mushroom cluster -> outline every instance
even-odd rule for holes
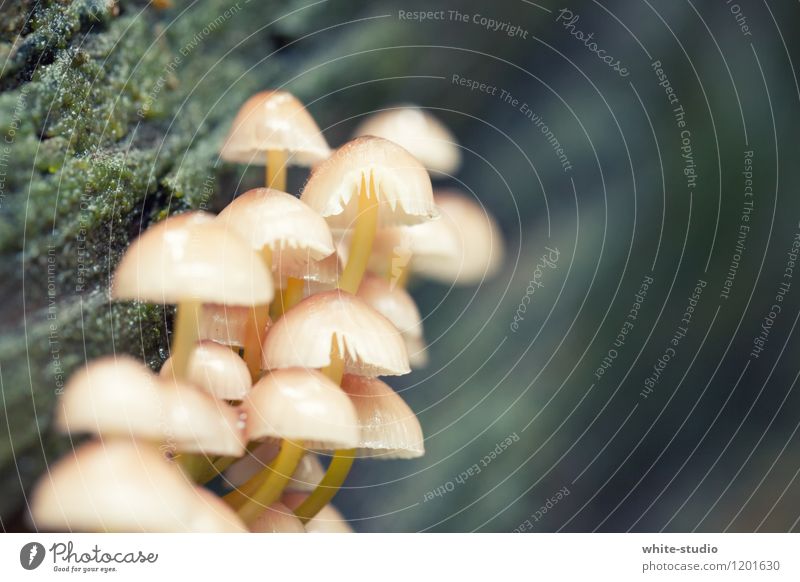
[[[92,436],[44,474],[33,493],[31,516],[36,529],[78,531],[350,532],[347,522],[330,504],[356,458],[409,459],[424,455],[424,434],[415,413],[381,377],[406,374],[428,362],[420,313],[406,286],[411,275],[454,284],[473,284],[497,270],[503,250],[497,225],[481,206],[459,191],[434,191],[430,177],[453,173],[461,158],[452,134],[429,114],[415,107],[398,107],[375,114],[359,127],[356,138],[332,152],[315,121],[296,98],[281,90],[256,94],[241,108],[220,153],[225,161],[266,165],[266,185],[237,196],[217,215],[192,211],[171,217],[146,230],[127,250],[115,271],[111,293],[113,300],[177,305],[169,357],[158,374],[128,356],[108,356],[86,363],[69,381],[57,406],[56,426],[69,435]],[[299,197],[286,192],[286,169],[290,164],[314,168]],[[320,453],[331,457],[325,468]]]

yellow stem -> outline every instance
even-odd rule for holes
[[[242,489],[247,488],[250,482],[262,478],[264,473],[269,473],[256,490],[252,497],[246,498],[239,508],[238,513],[245,523],[250,524],[271,504],[279,499],[283,490],[297,467],[305,451],[303,445],[290,440],[284,440],[279,453],[270,466],[247,482]],[[225,500],[235,507],[242,495],[241,491],[235,491],[225,496]]]
[[[388,278],[391,288],[399,287],[401,288],[405,288],[407,284],[409,276],[409,270],[410,257],[398,257],[393,259],[389,269]],[[396,261],[401,264],[394,266]]]
[[[268,150],[266,154],[266,187],[276,189],[282,191],[286,191],[286,183],[287,155],[285,150]]]
[[[198,322],[201,303],[196,300],[184,300],[178,304],[177,309],[175,328],[171,353],[173,368],[173,373],[176,380],[182,381],[187,379],[190,358],[198,337]]]
[[[262,335],[267,323],[269,316],[270,308],[269,304],[252,306],[246,332],[245,343],[242,356],[247,366],[253,381],[257,380],[260,374],[262,359],[262,353],[261,344],[263,339]],[[261,251],[263,260],[267,269],[272,270],[272,251],[268,246],[264,246]]]
[[[336,494],[344,482],[351,468],[355,458],[356,449],[345,449],[336,451],[323,478],[316,488],[295,510],[297,517],[305,524],[315,516]]]
[[[287,285],[283,295],[283,311],[284,313],[293,307],[303,299],[304,287],[304,281],[301,279],[289,277],[287,281]]]
[[[339,350],[336,334],[333,334],[331,341],[330,361],[329,365],[321,369],[321,373],[327,377],[338,386],[341,382],[345,368],[345,362],[343,356]]]
[[[374,175],[370,172],[369,190],[367,190],[365,177],[362,173],[358,204],[358,213],[349,251],[347,263],[339,281],[339,288],[350,293],[356,293],[366,270],[369,257],[371,253],[378,222],[379,206],[374,183]]]

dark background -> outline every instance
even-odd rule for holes
[[[750,352],[779,290],[800,222],[797,189],[799,7],[795,3],[655,1],[615,2],[353,2],[334,0],[315,4],[244,2],[207,36],[201,31],[235,4],[228,2],[186,3],[165,12],[128,1],[96,18],[92,2],[5,3],[0,108],[6,137],[16,110],[20,121],[0,207],[0,250],[3,260],[0,360],[4,412],[0,417],[4,528],[24,527],[24,489],[68,444],[47,429],[56,381],[47,327],[48,249],[55,245],[60,358],[67,371],[89,357],[116,350],[137,354],[157,368],[165,355],[167,311],[109,305],[103,290],[120,251],[142,226],[170,211],[208,204],[217,209],[235,193],[259,184],[263,171],[218,163],[215,152],[239,104],[257,89],[282,86],[305,101],[333,145],[345,142],[363,114],[406,101],[428,108],[455,131],[463,147],[464,163],[458,175],[440,182],[469,190],[500,220],[508,252],[500,274],[476,287],[454,288],[417,281],[412,287],[424,316],[431,353],[430,367],[391,382],[421,417],[428,455],[414,462],[358,462],[336,503],[359,531],[786,531],[799,529],[797,334],[800,280],[792,280],[759,357]],[[659,60],[684,109],[697,179],[688,189],[675,115],[651,65]],[[706,282],[686,334],[649,397],[640,394],[677,328],[698,280]],[[77,291],[76,222],[81,192],[88,192],[92,267],[84,290]],[[752,151],[753,210],[729,298],[720,297],[737,243],[745,192],[745,151]],[[645,276],[654,280],[626,342],[600,380],[594,374],[613,344]],[[613,71],[556,19],[564,7],[580,17],[574,24],[630,71],[625,78]],[[510,327],[545,247],[559,249],[558,266],[546,270],[516,332]],[[545,134],[518,109],[499,98],[504,89],[543,118],[572,164],[565,172]],[[399,18],[399,11],[457,9],[470,21],[415,22]],[[489,30],[471,20],[477,14],[522,27],[526,38]],[[454,74],[499,87],[494,96],[453,84]],[[61,23],[33,24],[28,16],[46,8],[64,16]],[[166,75],[171,59],[200,32],[202,40]],[[483,467],[480,462],[509,436],[513,443]],[[136,111],[150,94],[152,108],[143,119]],[[71,55],[66,72],[54,73],[64,54]],[[290,184],[298,190],[305,175],[297,171]],[[458,478],[477,463],[482,471]],[[73,58],[90,46],[86,62]]]

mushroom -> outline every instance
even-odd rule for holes
[[[157,376],[142,364],[127,356],[101,358],[88,364],[72,376],[65,387],[57,408],[55,421],[58,428],[67,433],[89,433],[99,435],[144,439],[172,446],[181,452],[214,455],[241,456],[245,443],[239,415],[235,410],[219,402],[192,386],[180,381],[167,381]]]
[[[338,386],[344,373],[372,376],[383,375],[401,375],[410,372],[407,351],[400,332],[383,316],[356,297],[343,291],[335,290],[317,294],[305,299],[276,322],[268,333],[263,346],[264,367],[271,369],[294,367],[318,368]],[[344,447],[336,450],[324,478],[296,512],[301,521],[306,522],[328,503],[342,485],[353,463],[355,450]]]
[[[400,332],[391,322],[356,296],[337,289],[315,294],[305,299],[273,324],[263,343],[263,365],[265,369],[277,369],[291,367],[302,367],[327,370],[340,369],[339,377],[329,376],[337,385],[343,372],[369,376],[388,375],[402,375],[410,372],[407,351]]]
[[[404,340],[409,356],[409,360],[412,367],[421,367],[427,365],[427,355],[420,313],[413,299],[403,286],[392,285],[385,279],[368,273],[362,281],[358,291],[357,296],[378,312],[387,318],[400,332]]]
[[[354,133],[355,137],[369,135],[380,137],[398,144],[407,150],[423,164],[432,174],[451,175],[457,171],[461,161],[461,156],[456,138],[438,119],[428,112],[416,106],[408,105],[384,109],[367,117],[357,128]]]
[[[333,505],[329,504],[319,510],[314,518],[308,521],[305,525],[305,531],[309,533],[354,533],[349,524],[338,510]],[[289,493],[283,497],[283,501],[287,507],[295,509],[303,503],[308,497],[306,494],[299,493]]]
[[[163,458],[153,446],[133,441],[108,439],[86,443],[57,463],[41,478],[32,495],[31,513],[36,529],[71,531],[162,532],[243,532],[247,529],[231,509],[218,498],[203,490],[192,486],[178,468]]]
[[[259,258],[246,243],[215,222],[211,215],[200,212],[189,212],[168,219],[148,229],[127,250],[116,270],[111,292],[113,298],[120,300],[133,300],[162,303],[174,303],[178,305],[172,353],[174,374],[179,379],[186,378],[190,355],[198,336],[198,313],[202,303],[222,303],[226,305],[253,307],[268,304],[273,298],[272,277]]]
[[[279,315],[302,298],[304,289],[303,280],[332,284],[338,278],[338,259],[330,230],[325,220],[304,203],[290,194],[269,188],[255,188],[234,199],[216,218],[223,226],[234,230],[264,257],[265,265],[272,270],[275,279],[285,291],[281,296]]]
[[[339,282],[340,288],[351,293],[356,292],[368,262],[376,229],[380,226],[417,224],[436,217],[430,178],[420,162],[400,146],[382,138],[364,136],[349,142],[334,152],[332,156],[316,167],[303,190],[301,199],[326,219],[333,230],[353,230],[347,262]]]
[[[213,341],[205,340],[197,343],[190,357],[187,380],[194,385],[201,388],[217,399],[233,401],[240,400],[249,392],[251,385],[251,378],[248,370],[241,358],[230,349]],[[174,380],[173,358],[169,358],[160,369],[159,376]]]
[[[237,352],[244,347],[246,335],[248,330],[248,324],[251,320],[252,308],[211,303],[202,305],[199,317],[199,340],[210,340],[228,347]],[[268,320],[265,328],[272,323]]]
[[[379,379],[345,374],[341,387],[349,396],[357,411],[360,430],[360,439],[358,447],[358,456],[386,459],[408,459],[420,457],[424,454],[424,441],[421,426],[415,414],[397,393],[388,385]]]
[[[261,533],[305,533],[306,531],[302,523],[295,515],[292,510],[280,502],[275,502],[265,509],[256,519],[250,527],[250,532]]]
[[[238,163],[266,165],[266,186],[280,190],[286,190],[286,169],[288,165],[311,166],[330,156],[330,149],[318,126],[301,102],[287,91],[270,90],[257,93],[248,99],[238,112],[220,153],[222,160]]]
[[[241,405],[247,417],[247,429],[250,440],[271,439],[282,439],[281,450],[268,468],[252,478],[239,489],[227,495],[226,500],[231,504],[239,507],[239,515],[249,524],[270,504],[277,501],[303,455],[306,447],[325,450],[350,449],[359,441],[359,435],[355,409],[350,401],[334,382],[315,370],[296,368],[269,371],[257,383]]]

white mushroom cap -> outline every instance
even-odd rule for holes
[[[436,229],[448,229],[458,242],[459,253],[455,259],[444,259],[426,254],[420,254],[412,258],[412,271],[428,278],[448,283],[465,284],[474,284],[495,274],[499,268],[504,254],[503,237],[495,220],[477,203],[463,194],[453,190],[443,190],[436,193],[435,199],[441,214],[440,220],[419,227],[429,231]],[[442,237],[448,236],[442,233]]]
[[[198,342],[190,357],[187,381],[194,385],[203,389],[216,398],[226,400],[241,400],[249,392],[251,385],[251,377],[246,365],[242,359],[228,347],[222,345],[209,340]],[[173,361],[171,356],[161,368],[159,375],[174,380],[172,365]]]
[[[367,117],[356,129],[354,136],[372,135],[395,142],[407,150],[432,172],[449,175],[453,174],[460,166],[461,156],[455,136],[436,118],[428,112],[415,106],[403,106],[384,110]]]
[[[253,316],[253,307],[237,306],[231,306],[213,303],[204,303],[201,308],[198,323],[199,327],[198,334],[200,339],[211,340],[220,344],[232,347],[243,347],[246,341],[247,327]],[[267,320],[267,329],[272,322]]]
[[[331,450],[353,448],[359,439],[358,423],[353,405],[339,387],[326,377],[315,370],[291,368],[267,372],[254,386],[242,404],[247,420],[247,432],[250,440],[257,440],[265,437],[299,441],[310,448]]]
[[[219,225],[210,214],[199,212],[189,212],[168,219],[146,230],[127,250],[116,270],[112,287],[112,297],[119,300],[135,300],[167,304],[174,304],[187,300],[234,305],[257,305],[269,303],[272,299],[274,290],[271,274],[265,267],[261,258],[240,238]]]
[[[306,531],[301,521],[295,515],[293,511],[280,502],[275,502],[268,507],[264,511],[253,523],[250,528],[251,532],[258,533],[305,533]]]
[[[268,440],[258,445],[253,451],[231,465],[225,472],[225,478],[233,487],[239,487],[245,483],[258,472],[263,471],[270,462],[276,457],[280,450],[279,440]],[[319,460],[318,456],[312,453],[306,453],[301,459],[286,487],[285,491],[297,491],[310,492],[314,490],[325,474],[325,470]]]
[[[168,382],[152,373],[147,367],[127,356],[101,358],[88,364],[73,375],[65,388],[56,411],[56,425],[65,432],[98,434],[104,436],[121,436],[162,442],[183,452],[200,452],[208,454],[238,456],[242,454],[245,442],[239,416],[234,409],[188,384]]]
[[[397,285],[391,285],[386,279],[375,275],[366,274],[362,281],[356,296],[363,300],[374,309],[386,317],[401,333],[405,341],[412,367],[423,366],[427,364],[427,356],[420,313],[413,299],[403,286]]]
[[[326,221],[306,204],[292,195],[275,189],[257,188],[248,191],[233,200],[217,217],[217,221],[226,228],[231,229],[258,251],[267,246],[272,252],[272,268],[283,284],[288,277],[325,282],[335,281],[338,273],[338,260],[334,254],[335,250],[330,229]],[[332,260],[324,260],[333,255]]]
[[[316,516],[305,524],[305,530],[309,533],[353,533],[353,529],[338,510],[333,505],[328,504],[319,511]],[[283,496],[282,500],[285,505],[294,510],[305,500],[308,495],[301,493],[289,493]]]
[[[282,150],[288,152],[290,164],[301,166],[310,166],[330,156],[330,149],[318,126],[301,102],[288,92],[276,90],[260,92],[249,98],[237,113],[220,154],[222,159],[233,162],[260,165],[265,165],[265,154],[269,151]]]
[[[368,378],[359,376],[345,375],[341,387],[350,397],[357,411],[361,430],[360,435],[359,452],[361,456],[389,459],[402,458],[407,459],[419,457],[424,454],[424,439],[420,424],[415,414],[396,392],[387,384],[376,378]]]
[[[263,345],[264,369],[272,369],[294,367],[323,368],[331,364],[331,346],[334,339],[339,353],[344,360],[346,372],[369,376],[406,374],[410,371],[407,351],[400,333],[391,322],[360,299],[346,292],[335,290],[316,294],[303,300],[275,322],[268,332]]]
[[[219,500],[212,499],[209,493],[192,486],[177,467],[163,458],[152,445],[114,439],[87,443],[54,465],[39,481],[32,495],[32,515],[36,529],[70,531],[167,532],[242,532],[247,530],[240,520]]]
[[[334,152],[332,156],[315,168],[303,190],[301,199],[327,220],[332,229],[341,230],[353,228],[358,214],[358,195],[364,175],[368,186],[372,176],[379,205],[379,225],[386,226],[400,224],[415,224],[432,219],[436,214],[429,175],[419,161],[397,144],[377,137],[365,136],[349,142]]]

